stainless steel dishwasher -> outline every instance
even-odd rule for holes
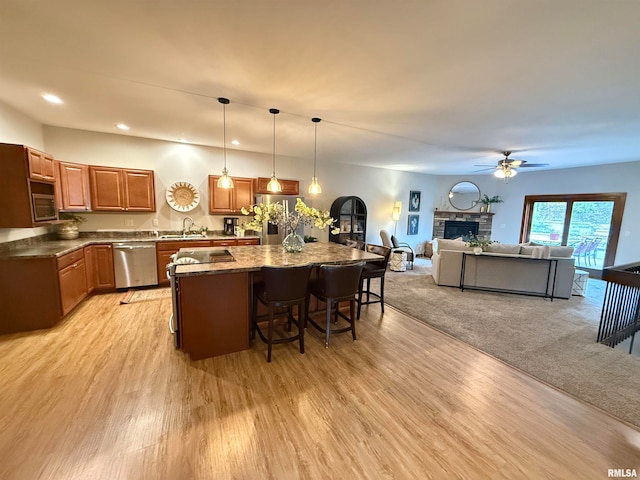
[[[126,288],[138,286],[158,285],[157,270],[156,251],[155,242],[128,242],[126,243],[117,243],[113,244],[115,277],[116,288]]]

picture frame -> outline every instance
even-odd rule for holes
[[[419,212],[420,210],[421,196],[421,192],[419,191],[410,191],[409,207],[408,210],[410,212]]]
[[[419,215],[408,215],[407,235],[416,235],[418,234],[419,226]]]

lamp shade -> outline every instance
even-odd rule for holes
[[[401,213],[402,202],[400,201],[396,201],[393,208],[392,214],[392,218],[394,221],[398,221],[400,217]]]

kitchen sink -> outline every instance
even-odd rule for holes
[[[206,235],[202,234],[193,233],[191,234],[170,234],[162,235],[158,238],[163,239],[188,239],[207,238]]]

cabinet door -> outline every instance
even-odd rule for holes
[[[124,208],[126,211],[155,212],[154,172],[147,170],[132,170],[128,169],[123,171],[124,194]]]
[[[278,179],[280,183],[283,191],[279,194],[286,195],[299,195],[299,181],[295,180]],[[267,190],[267,186],[271,178],[263,177],[259,177],[254,180],[254,194],[271,194],[274,193]]]
[[[171,256],[182,248],[210,247],[212,243],[208,240],[203,240],[199,241],[190,241],[168,242],[156,242],[157,260],[157,267],[158,285],[168,285],[169,281],[166,275],[166,266],[170,261]]]
[[[248,206],[254,203],[253,179],[245,178],[234,178],[233,199],[233,204],[232,206],[234,213],[241,213],[241,208]]]
[[[109,167],[103,167],[89,166],[91,193],[91,201],[94,211],[124,211],[124,195],[121,169]]]
[[[65,315],[83,300],[87,294],[86,268],[84,259],[81,259],[76,262],[60,270],[58,274],[60,287],[60,295],[63,315]]]
[[[93,260],[95,272],[94,276],[95,286],[96,289],[108,289],[115,288],[115,274],[113,260],[113,252],[112,245],[108,244],[103,245],[93,245]]]
[[[87,288],[87,294],[91,293],[95,288],[95,272],[94,257],[93,246],[84,247],[84,253],[86,274]]]
[[[209,214],[221,214],[234,213],[234,206],[233,193],[237,179],[234,178],[234,189],[223,189],[218,187],[217,182],[220,176],[209,176]]]
[[[27,147],[27,156],[30,178],[36,180],[42,180],[53,181],[55,180],[54,167],[54,161],[53,157],[49,155]]]
[[[58,182],[60,195],[59,200],[59,210],[64,211],[89,211],[91,208],[91,204],[89,184],[89,167],[85,165],[63,162],[58,162]]]
[[[166,275],[166,265],[170,263],[170,256],[177,252],[173,251],[167,251],[157,250],[157,266],[158,286],[164,286],[169,285],[169,281]]]

